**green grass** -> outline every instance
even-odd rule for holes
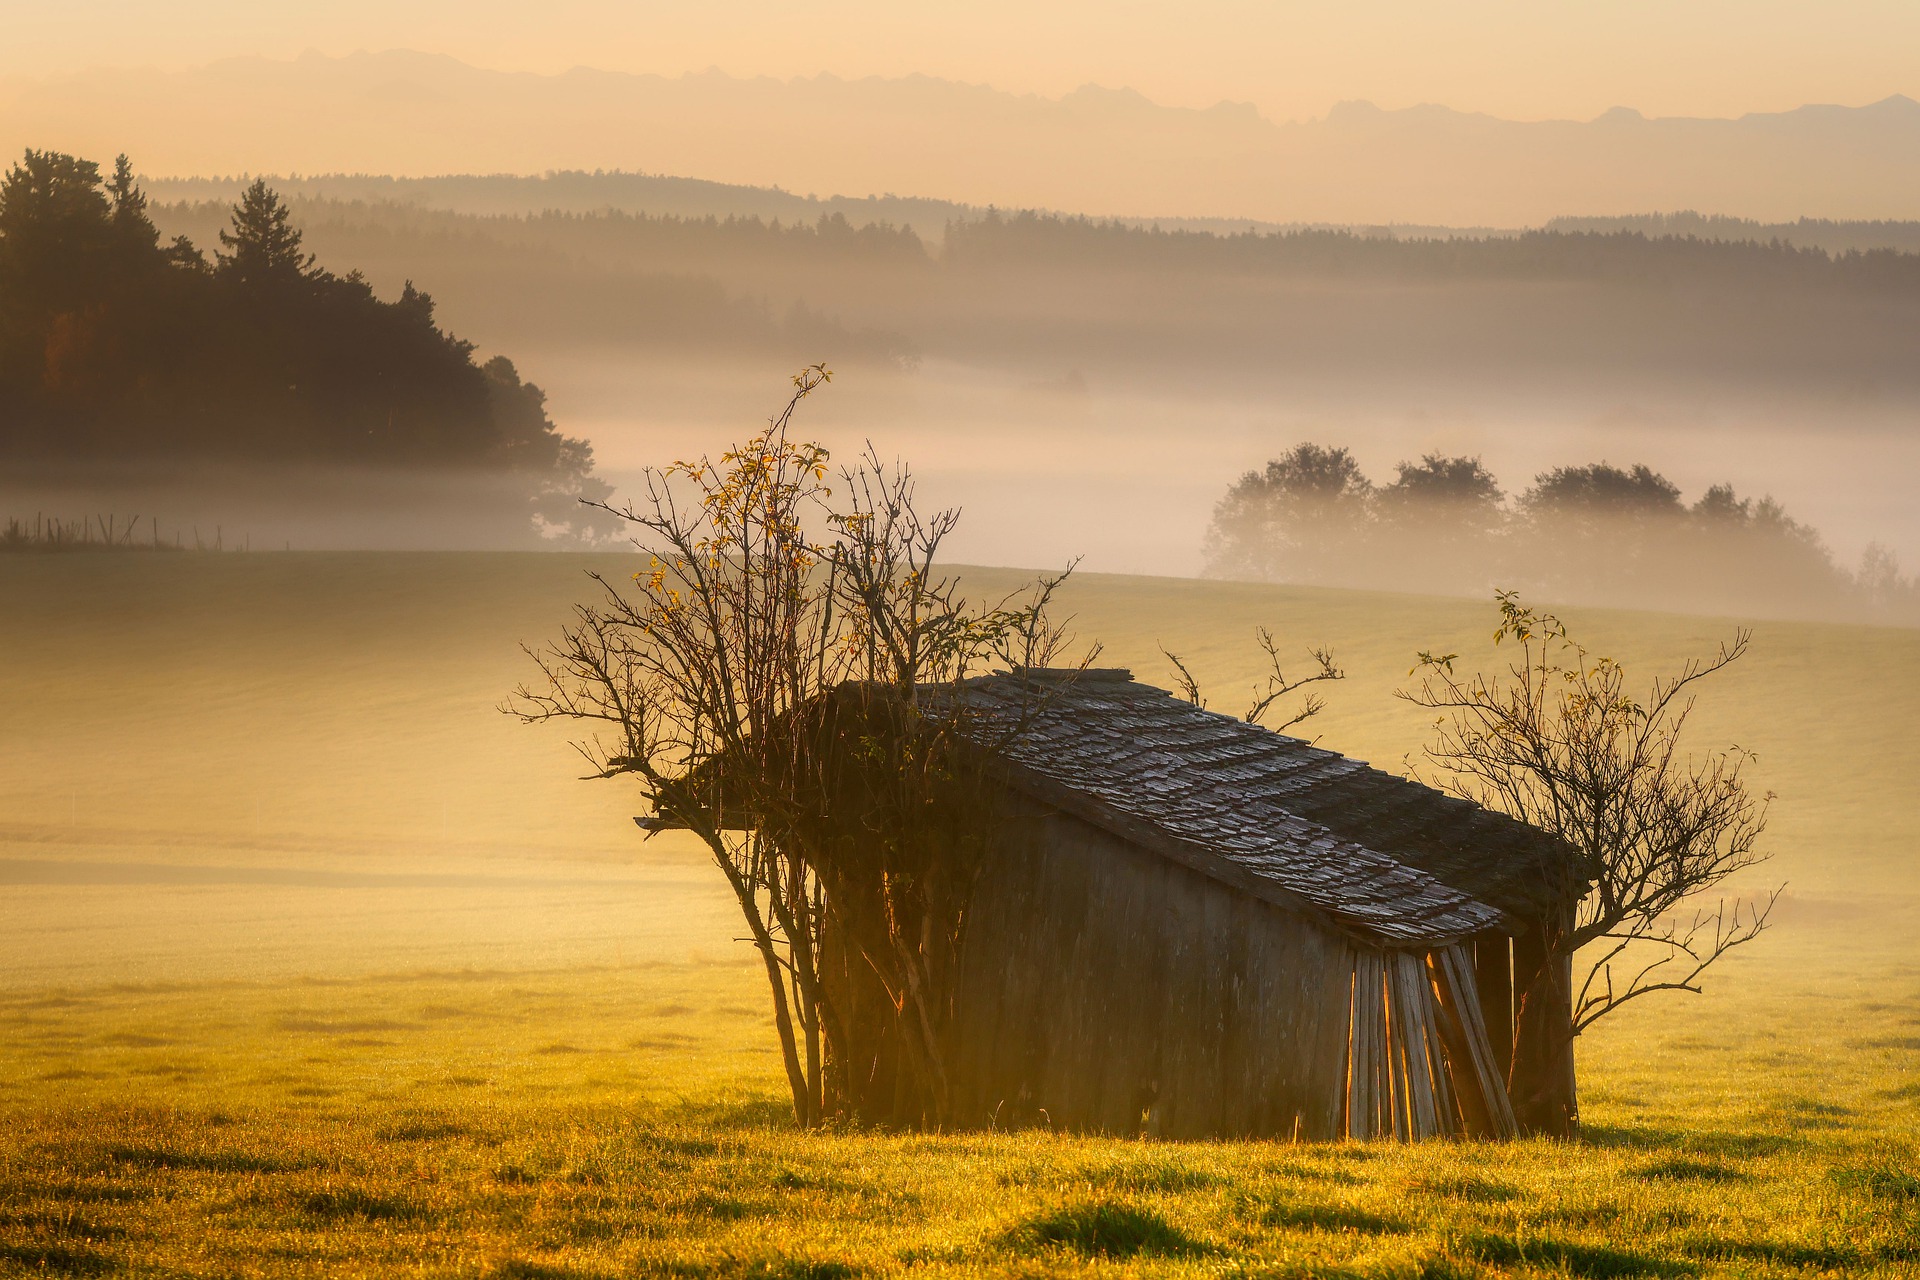
[[[1920,1275],[1920,869],[1916,869],[1920,634],[1763,623],[1751,665],[1703,708],[1702,729],[1760,751],[1759,781],[1779,791],[1772,872],[1791,883],[1776,932],[1711,976],[1705,996],[1643,1002],[1581,1042],[1584,1132],[1577,1143],[1393,1144],[1155,1143],[1034,1131],[932,1135],[790,1131],[760,975],[718,883],[683,844],[637,844],[620,791],[576,782],[557,736],[518,729],[489,708],[520,671],[514,641],[543,634],[578,589],[579,562],[557,556],[18,557],[0,565],[0,599],[27,618],[0,671],[0,1274],[446,1277],[1039,1275],[1668,1276]],[[1123,579],[1088,579],[1067,602],[1115,661],[1157,677],[1156,639],[1188,654],[1224,705],[1249,678],[1252,625],[1336,647],[1352,674],[1319,727],[1326,743],[1391,765],[1420,741],[1421,725],[1387,696],[1418,646],[1471,650],[1490,629],[1485,606],[1443,600]],[[1574,620],[1624,657],[1670,664],[1727,629],[1698,619],[1588,612]]]
[[[1677,1276],[1914,1273],[1920,1256],[1920,1107],[1885,1096],[1879,1056],[1845,1046],[1858,1004],[1828,1002],[1808,1017],[1774,993],[1729,994],[1721,1003],[1743,1031],[1716,1051],[1673,1049],[1684,1018],[1642,1018],[1586,1056],[1590,1130],[1581,1142],[1284,1145],[1264,1142],[1154,1143],[1034,1131],[935,1135],[791,1131],[758,1012],[718,1013],[750,998],[758,978],[750,966],[684,965],[619,971],[390,976],[307,986],[228,983],[75,994],[54,1013],[27,997],[0,1006],[8,1079],[0,1157],[0,1267],[71,1274],[236,1275],[834,1275],[1046,1273]],[[1771,1077],[1755,1065],[1757,1046],[1791,1035],[1816,1047],[1820,1067],[1805,1077]],[[661,1048],[667,1030],[692,1022],[701,1042]],[[1811,1099],[1835,1113],[1813,1128],[1798,1118]],[[1620,1085],[1643,1076],[1661,1087],[1630,1097]],[[1920,1010],[1920,983],[1909,975],[1900,990]]]
[[[1851,995],[1781,954],[1756,964],[1705,1002],[1648,1005],[1581,1048],[1588,1128],[1579,1142],[1383,1144],[1157,1143],[1032,1131],[970,1134],[795,1133],[788,1127],[755,967],[744,956],[611,967],[386,973],[288,983],[219,979],[14,994],[0,1001],[0,1271],[86,1275],[788,1276],[1039,1273],[1680,1276],[1916,1273],[1920,1256],[1920,1102],[1887,1086],[1912,1057],[1860,1042],[1866,1019],[1920,1020],[1920,972],[1895,964],[1851,975]],[[1772,1062],[1785,1043],[1800,1047],[1793,1065]]]

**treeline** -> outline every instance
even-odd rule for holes
[[[1530,231],[1515,236],[1404,238],[1312,229],[1224,234],[1192,230],[1168,230],[1079,217],[993,213],[980,219],[948,225],[942,259],[951,267],[1043,264],[1106,270],[1138,270],[1462,281],[1564,280],[1699,283],[1920,294],[1920,255],[1885,249],[1832,253],[1783,241],[1717,240],[1629,231]]]
[[[1211,231],[1031,212],[999,212],[949,220],[939,243],[928,243],[909,226],[850,219],[840,211],[801,221],[745,216],[686,216],[610,210],[479,215],[448,213],[412,205],[312,200],[299,206],[303,222],[442,238],[451,243],[482,240],[607,261],[659,266],[823,267],[880,272],[944,270],[949,275],[1004,267],[1136,272],[1452,281],[1609,281],[1920,294],[1920,254],[1887,248],[1828,250],[1783,239],[1646,232],[1639,229],[1527,231],[1516,235],[1403,236],[1334,229]],[[204,221],[205,211],[183,205],[167,211],[173,221]]]
[[[978,207],[941,199],[884,195],[820,197],[796,194],[777,187],[756,187],[695,178],[614,170],[559,170],[538,174],[461,174],[406,177],[360,173],[290,176],[274,180],[278,189],[291,200],[391,203],[468,214],[536,214],[546,211],[593,213],[612,210],[702,218],[751,217],[810,225],[823,215],[843,214],[857,225],[886,222],[938,230],[945,222],[980,211]],[[234,199],[248,179],[218,176],[150,179],[149,188],[159,202],[192,202]]]
[[[780,366],[818,361],[886,370],[935,365],[1014,370],[1024,381],[1079,368],[1098,385],[1205,386],[1209,395],[1368,384],[1475,387],[1490,379],[1550,395],[1583,394],[1598,373],[1617,387],[1639,378],[1876,399],[1909,393],[1919,379],[1902,338],[1910,311],[1920,310],[1920,282],[1901,292],[1920,255],[1836,261],[1815,252],[1593,235],[1474,241],[1402,240],[1323,231],[1237,235],[1144,229],[1048,216],[998,214],[950,224],[946,244],[904,228],[831,217],[805,222],[610,213],[483,217],[391,203],[293,203],[294,220],[327,260],[359,265],[388,297],[409,277],[431,279],[446,316],[491,345],[576,359],[604,353],[644,362]],[[207,243],[224,223],[225,209],[201,203],[158,208],[161,226]]]
[[[1920,581],[1902,574],[1893,555],[1876,544],[1852,572],[1838,565],[1817,531],[1795,519],[1771,497],[1742,497],[1728,484],[1713,485],[1690,504],[1671,480],[1642,463],[1624,469],[1605,462],[1554,467],[1511,496],[1477,458],[1431,455],[1398,464],[1391,483],[1374,484],[1347,449],[1304,443],[1235,481],[1215,508],[1205,547],[1207,572],[1220,577],[1468,594],[1509,587],[1551,599],[1712,612],[1774,612],[1920,622]]]
[[[469,244],[480,242],[535,246],[557,254],[590,254],[598,260],[622,257],[644,262],[668,261],[820,259],[886,265],[927,264],[931,259],[923,240],[910,228],[883,222],[853,222],[841,213],[824,214],[810,221],[750,216],[687,216],[602,209],[584,212],[553,210],[527,214],[462,214],[398,203],[309,199],[290,202],[303,227],[350,226],[365,228],[364,234],[406,234]],[[224,217],[227,206],[210,201],[168,207],[163,211],[168,222],[203,225]]]
[[[411,205],[297,199],[288,206],[311,244],[324,246],[330,256],[364,264],[375,277],[429,269],[464,316],[521,339],[572,344],[641,343],[657,350],[778,357],[781,364],[829,358],[837,363],[913,368],[920,356],[916,344],[891,327],[851,325],[807,299],[823,275],[842,285],[879,273],[923,272],[931,265],[922,242],[908,229],[828,215],[809,223],[739,218],[553,212],[523,216],[458,214]],[[199,202],[158,207],[162,224],[206,237],[225,220],[225,206]]]
[[[1544,224],[1542,230],[1570,232],[1638,232],[1650,236],[1676,236],[1728,241],[1772,242],[1777,240],[1838,254],[1851,250],[1893,249],[1909,253],[1920,252],[1920,220],[1840,220],[1802,217],[1791,222],[1768,223],[1722,214],[1709,215],[1688,211],[1607,217],[1556,217]]]
[[[106,177],[95,162],[57,153],[28,151],[0,183],[0,452],[16,458],[121,462],[146,458],[477,469],[521,475],[536,519],[568,528],[577,522],[577,496],[604,496],[587,443],[556,431],[540,388],[524,381],[505,356],[477,363],[473,347],[437,326],[432,299],[408,282],[394,301],[382,300],[358,271],[336,276],[306,252],[285,204],[262,181],[252,184],[232,209],[211,255],[185,235],[163,240],[124,155]]]

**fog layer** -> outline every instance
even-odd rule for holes
[[[383,292],[411,279],[430,290],[449,329],[515,359],[547,391],[561,429],[592,439],[601,473],[618,485],[645,466],[715,447],[761,420],[799,364],[827,360],[837,380],[806,406],[803,428],[847,452],[868,438],[919,467],[933,499],[968,509],[954,553],[977,561],[1039,565],[1085,555],[1090,568],[1177,574],[1198,572],[1211,509],[1235,478],[1304,440],[1348,447],[1378,477],[1427,452],[1478,456],[1514,492],[1554,465],[1645,462],[1673,479],[1689,504],[1722,482],[1753,498],[1771,494],[1851,567],[1869,542],[1886,543],[1909,568],[1920,560],[1920,523],[1906,497],[1920,454],[1912,424],[1920,387],[1908,340],[1920,318],[1920,259],[1608,234],[1404,243],[1321,234],[1229,237],[1159,234],[1059,220],[997,217],[952,223],[941,240],[841,220],[797,225],[602,214],[480,217],[380,203],[302,200],[295,214],[324,263],[362,268]],[[220,209],[197,203],[156,210],[167,231],[210,235]],[[1355,581],[1406,585],[1407,565]]]

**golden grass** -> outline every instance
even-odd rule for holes
[[[1914,955],[1920,633],[1763,623],[1752,658],[1702,712],[1705,737],[1754,747],[1763,783],[1779,790],[1773,872],[1792,883],[1778,929],[1712,980],[1707,993],[1630,1009],[1581,1043],[1585,1136],[1579,1143],[1381,1145],[1169,1144],[1048,1134],[800,1135],[787,1130],[760,977],[719,887],[684,845],[636,843],[619,788],[574,782],[559,737],[518,728],[490,708],[521,670],[514,642],[547,634],[581,586],[570,556],[81,557],[0,565],[0,594],[12,619],[0,700],[0,1274],[501,1276],[970,1274],[1769,1275],[1920,1273],[1920,956]],[[1156,640],[1184,652],[1230,710],[1251,674],[1251,627],[1335,646],[1352,674],[1318,728],[1327,744],[1391,765],[1420,742],[1419,720],[1386,696],[1422,646],[1482,654],[1491,611],[1467,601],[1092,577],[1069,596],[1081,630],[1147,679],[1162,675]],[[1728,629],[1700,619],[1580,611],[1573,620],[1624,658],[1666,666]]]
[[[1579,1144],[1169,1144],[1048,1134],[798,1135],[787,1128],[751,966],[678,964],[624,969],[409,975],[287,984],[211,983],[139,986],[9,1000],[0,1015],[8,1047],[7,1137],[0,1145],[0,1257],[23,1269],[205,1275],[798,1275],[1086,1272],[1425,1275],[1515,1271],[1589,1275],[1912,1273],[1920,1254],[1920,1081],[1910,1045],[1920,1032],[1920,983],[1909,973],[1862,1036],[1863,1003],[1792,989],[1718,996],[1711,1026],[1642,1018],[1586,1059],[1588,1132]]]

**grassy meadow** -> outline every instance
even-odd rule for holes
[[[1585,1131],[1578,1142],[1384,1144],[1160,1143],[1039,1133],[797,1135],[788,1128],[762,977],[716,874],[673,836],[640,841],[630,791],[578,779],[562,733],[520,727],[493,708],[528,666],[516,646],[553,632],[593,566],[624,572],[623,557],[479,554],[102,555],[0,557],[0,1274],[482,1277],[1150,1274],[1425,1276],[1920,1275],[1920,631],[1758,622],[1752,655],[1706,694],[1698,742],[1756,751],[1755,780],[1778,794],[1761,883],[1787,882],[1774,931],[1710,975],[1705,995],[1646,1000],[1599,1026],[1579,1044]],[[1221,709],[1238,710],[1257,667],[1252,628],[1265,623],[1291,648],[1329,643],[1349,673],[1314,726],[1324,744],[1394,768],[1424,740],[1422,717],[1390,697],[1422,647],[1491,662],[1489,602],[1089,575],[1066,593],[1078,634],[1145,679],[1167,683],[1161,643],[1186,656]],[[1732,621],[1570,609],[1575,631],[1647,676],[1712,647]],[[983,594],[1013,586],[1010,570],[968,570]]]

